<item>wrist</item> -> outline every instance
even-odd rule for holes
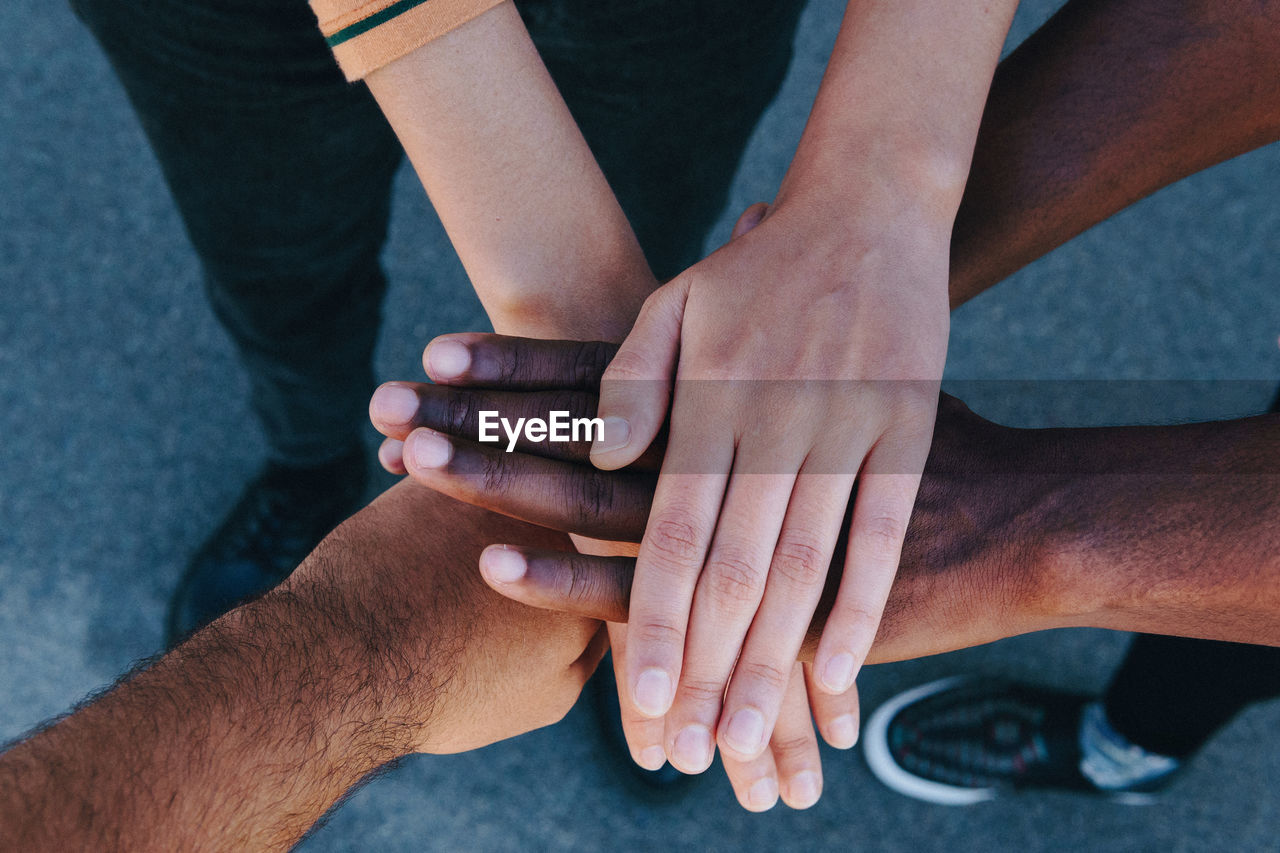
[[[628,242],[620,251],[584,261],[578,258],[558,275],[540,276],[536,282],[526,278],[514,286],[485,288],[480,297],[496,333],[537,338],[621,342],[629,332],[645,300],[659,286],[636,247]]]
[[[580,295],[562,291],[557,293],[514,292],[497,299],[485,299],[486,312],[496,333],[521,337],[568,340],[622,342],[631,329],[645,297],[611,290],[610,294]]]
[[[795,206],[812,209],[827,220],[856,222],[875,229],[905,228],[917,232],[917,237],[940,243],[940,248],[948,249],[952,227],[962,198],[970,163],[970,149],[956,150],[921,140],[909,132],[891,133],[878,128],[861,136],[824,138],[819,132],[807,132],[781,185],[775,207]]]
[[[1055,628],[1100,625],[1100,615],[1109,611],[1115,602],[1114,575],[1097,570],[1105,513],[1098,514],[1098,498],[1109,490],[1111,475],[1103,473],[1107,448],[1088,444],[1091,431],[1074,429],[1006,429],[1011,437],[1005,445],[1018,481],[1006,488],[1014,528],[1005,535],[1010,553],[1024,565],[1016,577],[1005,578],[1015,603],[1011,609],[1021,624],[1020,633]]]

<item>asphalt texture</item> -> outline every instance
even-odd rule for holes
[[[61,2],[7,0],[0,8],[6,44],[0,55],[0,647],[0,741],[65,710],[160,648],[164,604],[186,560],[233,502],[263,453],[237,360],[202,296],[197,264],[140,129],[94,42]],[[1280,703],[1246,711],[1201,754],[1160,805],[1138,809],[1067,795],[1027,795],[970,809],[936,808],[881,789],[855,752],[825,751],[826,794],[813,810],[752,815],[738,808],[718,767],[689,783],[681,795],[658,804],[634,796],[582,703],[561,725],[467,755],[413,758],[359,790],[302,847],[308,850],[902,850],[1274,851],[1280,837]],[[949,372],[952,379],[1014,379],[978,409],[1022,423],[1090,423],[1100,418],[1085,385],[1044,380],[1280,379],[1280,147],[1239,158],[1161,192],[1062,248],[955,313]],[[392,280],[378,362],[379,378],[416,378],[422,345],[437,333],[487,327],[440,227],[411,173],[398,183],[392,236],[384,257]],[[865,710],[904,688],[954,672],[1000,674],[1085,690],[1101,690],[1127,642],[1121,634],[1075,629],[1039,634],[925,660],[869,669],[860,680]],[[732,210],[772,196],[802,126],[841,12],[837,0],[814,0],[805,16],[795,65],[784,92],[758,130],[734,192]],[[1268,382],[1253,382],[1239,400],[1198,404],[1206,418],[1265,406]],[[1057,4],[1024,2],[1010,42],[1028,34]],[[1144,413],[1149,420],[1187,416],[1176,400]]]

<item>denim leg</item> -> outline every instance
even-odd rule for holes
[[[72,0],[73,7],[101,44],[125,88],[152,146],[203,267],[210,304],[233,340],[250,377],[253,406],[262,423],[274,461],[315,465],[347,452],[359,439],[373,382],[371,364],[385,282],[377,259],[386,234],[391,180],[402,156],[400,146],[365,87],[344,82],[304,0]]]
[[[658,278],[669,279],[701,258],[703,240],[722,212],[745,146],[763,111],[776,96],[792,57],[795,32],[803,2],[772,0],[528,0],[519,6],[542,56],[627,215]]]
[[[1199,750],[1221,728],[1252,703],[1280,697],[1280,648],[1143,634],[1136,635],[1106,694],[1104,705],[1108,718],[1117,731],[1146,750],[1185,759]]]

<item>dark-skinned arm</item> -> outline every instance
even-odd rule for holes
[[[922,656],[1047,628],[1083,626],[1280,645],[1280,422],[1280,415],[1178,426],[1035,430],[1007,428],[982,419],[953,398],[944,398],[924,478],[910,524],[902,564],[871,659],[882,661]],[[475,442],[479,410],[495,410],[510,418],[540,416],[555,409],[593,416],[592,375],[600,374],[612,345],[537,341],[481,335],[446,336],[473,350],[472,370],[448,386],[404,383],[421,402],[412,422],[377,424],[388,435],[446,445],[439,467],[409,466],[415,480],[464,501],[572,532],[636,541],[643,530],[654,483],[653,461],[613,474],[591,468],[583,444],[521,443],[516,454]],[[626,558],[606,559],[534,549],[489,549],[481,564],[494,587],[527,603],[571,610],[581,607],[615,621],[625,618],[625,608],[608,610],[626,588],[632,563]],[[528,553],[526,574],[515,582],[499,583],[495,566],[517,567],[516,553]],[[805,652],[810,654],[825,608],[820,609]]]

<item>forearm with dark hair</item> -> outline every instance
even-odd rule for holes
[[[313,585],[305,597],[283,591],[233,612],[160,661],[133,674],[71,716],[0,755],[0,850],[88,850],[287,849],[351,787],[377,767],[409,751],[422,716],[407,718],[397,689],[405,681],[386,677],[397,665],[386,653],[392,644],[376,642],[389,629],[344,598]]]
[[[535,611],[498,596],[477,577],[475,563],[485,543],[510,538],[565,548],[565,537],[459,504],[411,483],[401,482],[330,534],[284,584],[260,600],[234,610],[173,651],[54,724],[0,753],[0,851],[288,849],[346,792],[377,768],[409,752],[458,753],[549,724],[567,713],[604,650],[597,622]]]

